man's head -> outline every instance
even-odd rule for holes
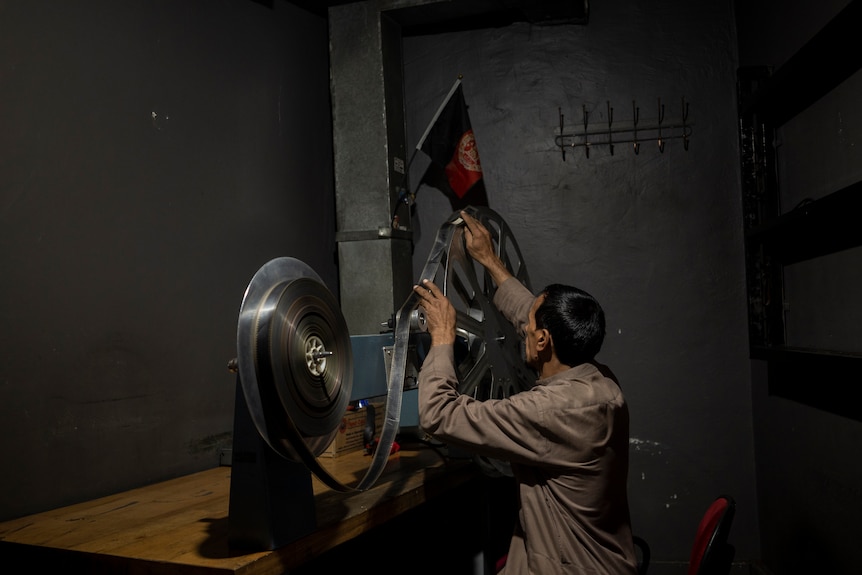
[[[585,291],[569,286],[558,284],[551,284],[544,289],[536,299],[531,310],[526,343],[528,363],[534,363],[543,349],[553,350],[560,362],[570,367],[594,360],[601,348],[605,333],[605,320],[604,313],[598,301]],[[550,342],[543,342],[543,331],[550,335]]]

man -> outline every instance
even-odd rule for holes
[[[518,516],[503,572],[514,575],[590,574],[627,575],[636,573],[636,558],[632,541],[627,494],[629,423],[627,406],[616,380],[607,368],[594,362],[604,339],[605,322],[602,308],[592,296],[576,288],[552,284],[535,297],[510,272],[494,252],[490,234],[480,222],[463,211],[465,245],[471,257],[485,267],[498,287],[493,301],[501,312],[524,336],[526,363],[537,372],[538,380],[532,388],[503,399],[478,400],[458,393],[454,352],[456,321],[455,308],[432,281],[414,287],[424,308],[431,346],[419,372],[419,426],[438,440],[467,449],[475,453],[509,462],[518,488]]]

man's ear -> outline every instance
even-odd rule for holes
[[[546,328],[537,329],[537,334],[536,345],[537,351],[541,351],[545,349],[551,349],[551,337],[549,332]]]

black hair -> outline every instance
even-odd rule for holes
[[[598,301],[590,294],[578,288],[559,284],[550,284],[540,292],[545,295],[545,300],[535,312],[536,327],[548,330],[552,338],[556,355],[563,364],[573,366],[592,361],[601,349],[605,334],[605,318],[603,310]]]

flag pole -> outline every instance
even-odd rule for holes
[[[397,207],[402,203],[407,204],[409,191],[406,186],[409,170],[415,157],[446,105],[450,100],[457,88],[461,83],[463,75],[459,74],[457,78],[446,97],[437,110],[412,153],[402,178],[402,185],[398,187],[400,191],[396,201],[396,205],[391,220],[391,226],[395,227],[397,216]]]
[[[458,78],[457,78],[443,102],[439,107],[426,128],[415,149],[420,150],[424,142],[438,118],[460,84],[463,76],[459,74]]]

